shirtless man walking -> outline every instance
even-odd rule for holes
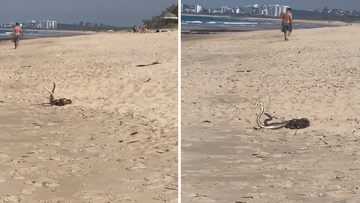
[[[282,19],[282,23],[284,34],[285,41],[288,41],[288,37],[289,37],[292,31],[292,17],[291,8],[287,8],[287,11],[283,14]]]
[[[22,39],[23,37],[23,32],[19,24],[20,23],[16,23],[15,27],[13,29],[12,33],[12,37],[15,47],[16,50],[18,46],[19,45],[20,37],[20,35]]]

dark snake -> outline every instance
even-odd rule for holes
[[[310,122],[308,118],[294,119],[282,122],[277,123],[273,123],[269,124],[265,123],[266,124],[261,123],[261,117],[264,113],[264,105],[262,101],[260,101],[260,110],[261,110],[257,117],[257,123],[260,128],[269,129],[278,129],[282,128],[295,129],[302,129],[306,128],[310,126]],[[266,116],[270,118],[266,120],[272,120],[272,117],[268,114],[265,113]]]

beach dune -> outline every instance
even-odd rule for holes
[[[177,110],[177,81],[178,35],[176,31],[167,33],[145,34],[115,33],[61,38],[47,38],[21,41],[19,49],[15,50],[10,42],[0,43],[0,107],[1,111],[0,120],[1,125],[0,140],[0,201],[9,202],[49,203],[70,202],[177,202]],[[42,107],[42,103],[48,102],[49,95],[42,86],[44,75],[47,87],[52,88],[52,82],[56,82],[55,98],[65,97],[72,100],[73,104],[63,107]],[[135,66],[155,62],[160,61],[157,65],[141,67]]]
[[[271,202],[286,203],[311,202],[315,203],[326,202],[359,202],[360,198],[358,189],[359,165],[358,155],[360,134],[359,125],[360,99],[358,77],[360,73],[359,39],[360,26],[354,25],[349,27],[323,28],[294,31],[289,41],[285,42],[281,31],[259,31],[246,33],[206,35],[202,40],[192,40],[191,34],[182,41],[182,197],[182,203],[203,203],[207,202],[232,203],[267,203]],[[275,121],[307,117],[311,122],[311,127],[301,130],[257,130],[256,117],[260,111],[259,100],[264,102],[266,112],[276,117]]]

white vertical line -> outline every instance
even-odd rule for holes
[[[178,203],[181,203],[181,0],[178,0]]]

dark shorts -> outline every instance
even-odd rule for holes
[[[284,23],[282,26],[282,32],[285,32],[283,33],[288,32],[292,32],[292,25],[291,27],[290,23]]]
[[[285,22],[284,27],[285,31],[291,31],[291,27],[290,24],[286,23]]]
[[[19,41],[20,39],[20,35],[14,35],[13,41],[14,40],[15,41]]]

